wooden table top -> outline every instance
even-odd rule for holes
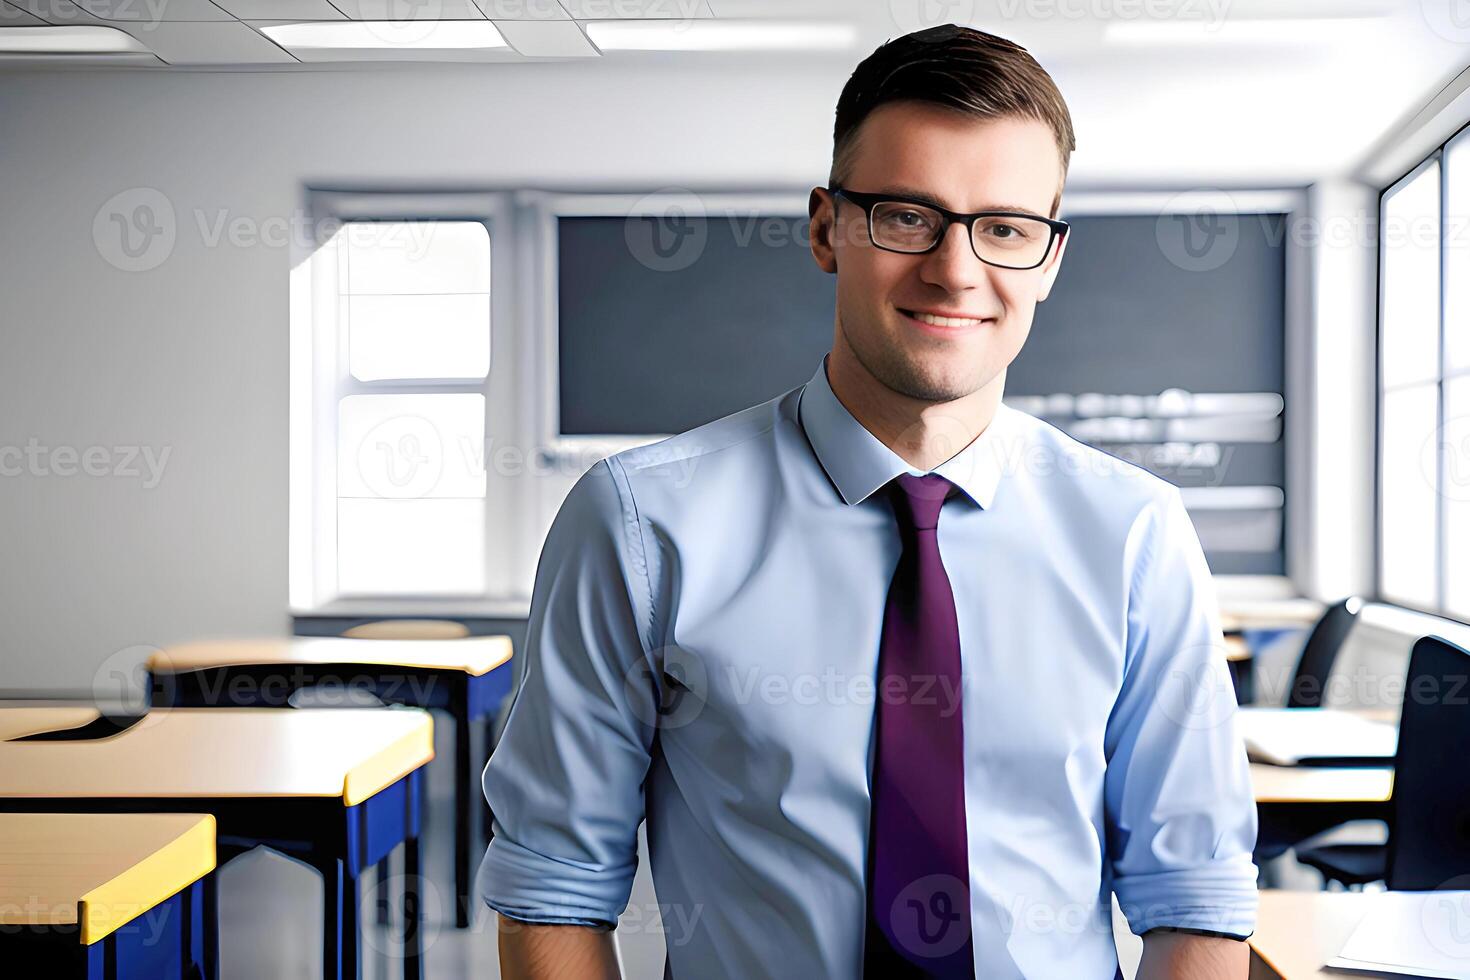
[[[154,710],[127,731],[104,738],[81,741],[0,742],[0,798],[188,798],[339,797],[347,807],[361,802],[433,759],[432,719],[426,710],[407,708],[332,708],[328,709],[183,708]]]
[[[1393,774],[1391,767],[1352,767],[1278,766],[1252,762],[1249,767],[1256,803],[1383,803],[1391,799]]]
[[[148,667],[155,675],[227,666],[270,665],[362,664],[374,666],[453,670],[480,677],[510,660],[513,652],[510,637],[501,635],[449,639],[412,640],[390,639],[358,639],[338,637],[296,637],[206,640],[170,646],[150,656]]]
[[[0,813],[0,925],[9,927],[78,925],[80,943],[91,945],[176,894],[216,868],[216,819],[210,814],[144,814]]]
[[[1342,978],[1356,975],[1328,969],[1323,964],[1337,955],[1369,907],[1374,894],[1339,892],[1303,892],[1268,889],[1261,890],[1257,929],[1249,941],[1254,952],[1251,977],[1262,976],[1279,980],[1327,977]],[[1258,975],[1257,967],[1265,967]]]

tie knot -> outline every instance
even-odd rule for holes
[[[897,489],[892,493],[895,514],[901,526],[917,530],[936,529],[943,502],[954,491],[954,485],[944,477],[933,473],[922,475],[902,474],[894,481]]]

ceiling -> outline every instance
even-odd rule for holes
[[[793,73],[793,84],[809,84],[814,66],[823,69],[824,88],[841,81],[861,57],[888,38],[934,23],[959,21],[1012,38],[1027,47],[1056,78],[1069,103],[1079,138],[1072,176],[1090,185],[1199,186],[1200,173],[1218,174],[1240,185],[1310,181],[1325,174],[1349,173],[1446,88],[1470,65],[1470,20],[1453,16],[1456,0],[804,0],[0,0],[0,36],[5,28],[104,27],[123,31],[140,45],[133,53],[74,55],[0,54],[0,69],[121,66],[142,70],[376,70],[383,61],[497,63],[580,62],[582,70],[615,71],[624,65],[655,65],[670,72],[697,72],[708,66]],[[600,50],[594,40],[601,21],[691,23],[818,24],[834,29],[838,43],[770,51]],[[377,49],[292,49],[266,35],[281,25],[355,22],[368,30],[425,31],[442,22],[492,22],[508,46],[489,50],[425,50],[386,44]]]

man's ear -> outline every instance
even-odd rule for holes
[[[835,203],[830,194],[821,188],[813,188],[809,196],[809,239],[811,251],[816,262],[821,269],[830,274],[836,274],[835,241]]]
[[[1059,270],[1063,255],[1072,233],[1070,229],[1062,236],[1052,256],[1044,266],[1037,296],[1037,302],[1045,301],[1050,292]]]

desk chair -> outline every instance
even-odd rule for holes
[[[1305,643],[1288,692],[1287,706],[1294,708],[1320,708],[1329,675],[1340,651],[1358,616],[1363,604],[1357,596],[1350,596],[1328,607],[1313,627]],[[1344,822],[1340,815],[1319,807],[1264,810],[1260,815],[1255,856],[1257,864],[1278,857],[1297,844]]]
[[[360,939],[357,914],[359,875],[402,844],[404,857],[404,980],[421,978],[418,836],[422,818],[422,768],[433,758],[432,719],[421,709],[377,709],[316,711],[287,709],[156,709],[121,732],[102,738],[64,738],[56,731],[0,742],[0,813],[68,812],[73,813],[209,812],[219,824],[216,842],[221,864],[257,846],[266,846],[318,870],[324,878],[323,975],[330,980],[357,977]]]
[[[82,980],[154,980],[161,977],[216,980],[218,943],[215,898],[216,837],[214,818],[207,814],[173,813],[142,814],[0,813],[0,959],[7,975]]]
[[[1412,651],[1395,760],[1395,773],[1389,818],[1390,834],[1386,844],[1337,844],[1301,849],[1297,858],[1347,886],[1382,880],[1393,890],[1433,890],[1455,876],[1470,875],[1470,773],[1465,764],[1470,755],[1470,652],[1437,636],[1420,637]]]

